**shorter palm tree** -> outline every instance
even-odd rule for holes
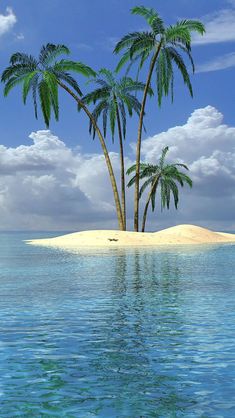
[[[96,77],[90,80],[96,84],[98,88],[89,93],[82,98],[82,102],[89,106],[92,103],[96,105],[92,113],[94,119],[98,124],[98,120],[101,116],[102,118],[104,138],[106,138],[108,120],[109,123],[113,142],[114,140],[116,125],[118,130],[120,154],[121,176],[121,192],[122,212],[124,228],[126,230],[126,209],[125,186],[125,176],[124,153],[123,139],[126,139],[126,128],[127,114],[131,117],[135,112],[139,117],[141,108],[141,104],[136,96],[137,92],[145,90],[145,84],[139,81],[135,81],[128,77],[116,78],[114,73],[107,69],[103,68],[99,72]],[[90,134],[93,130],[93,138],[95,137],[96,131],[91,121],[90,122]],[[150,86],[147,92],[151,95],[154,94]]]
[[[156,210],[155,209],[156,194],[159,185],[160,186],[161,204],[161,209],[162,211],[165,207],[170,208],[171,193],[173,195],[175,208],[178,209],[179,195],[178,185],[183,187],[185,182],[192,188],[192,182],[191,178],[181,171],[178,170],[178,166],[188,170],[188,167],[184,164],[177,163],[173,164],[166,164],[165,159],[166,155],[169,150],[169,146],[163,148],[161,156],[157,165],[153,165],[144,163],[140,163],[140,180],[147,178],[140,189],[139,200],[149,185],[150,188],[144,210],[142,225],[142,232],[145,232],[145,227],[149,205],[151,201],[152,211]],[[127,170],[128,175],[136,171],[136,163]],[[128,183],[128,187],[132,186],[135,182],[136,173]]]

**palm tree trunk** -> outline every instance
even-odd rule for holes
[[[80,98],[62,82],[59,80],[57,80],[58,84],[74,98],[75,100],[84,111],[87,115],[91,122],[94,127],[100,141],[109,173],[110,178],[113,191],[114,199],[115,202],[118,221],[119,227],[120,230],[124,230],[124,226],[122,212],[120,202],[119,195],[116,182],[111,162],[105,142],[105,141],[101,132],[94,118]]]
[[[142,232],[145,232],[145,227],[147,216],[148,208],[151,198],[151,194],[149,193],[147,201],[145,207],[143,216],[142,227]]]
[[[116,104],[116,111],[118,127],[119,135],[120,155],[121,175],[121,197],[122,213],[124,230],[126,230],[126,205],[125,186],[125,165],[124,158],[123,141],[121,123],[119,111],[117,103]]]
[[[136,179],[135,186],[134,209],[134,230],[138,233],[139,225],[139,189],[140,163],[141,145],[143,125],[143,121],[145,112],[145,107],[149,88],[156,61],[161,50],[162,42],[160,42],[157,49],[155,54],[152,59],[150,66],[148,75],[144,91],[142,103],[139,120],[138,135],[136,149]]]
[[[142,223],[142,232],[145,232],[145,227],[147,216],[148,209],[152,194],[154,190],[157,186],[157,184],[159,180],[159,176],[158,176],[153,183],[151,187],[151,189],[148,195],[148,196],[144,211]]]

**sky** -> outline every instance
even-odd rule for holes
[[[145,21],[140,17],[130,15],[130,9],[137,4],[156,8],[167,25],[185,18],[201,19],[207,28],[206,36],[193,38],[193,55],[197,71],[192,77],[194,97],[190,97],[180,77],[176,76],[175,99],[172,105],[169,99],[164,99],[160,110],[157,104],[156,96],[148,101],[146,115],[146,132],[143,137],[142,161],[156,163],[164,146],[169,145],[169,161],[187,163],[194,183],[192,190],[180,189],[180,202],[178,211],[172,209],[161,213],[159,204],[154,214],[150,214],[147,224],[147,230],[156,230],[182,223],[191,223],[219,230],[235,231],[235,94],[234,86],[235,64],[235,0],[158,0],[124,0],[70,0],[66,2],[62,0],[1,0],[0,5],[0,61],[2,71],[7,67],[11,55],[16,52],[25,52],[37,56],[42,45],[48,42],[66,44],[71,51],[71,59],[81,61],[98,70],[104,66],[113,71],[119,59],[112,52],[117,41],[127,32],[146,29]],[[35,121],[31,99],[24,107],[20,87],[11,92],[8,97],[3,98],[3,85],[0,92],[1,121],[0,126],[0,230],[15,230],[72,231],[88,229],[117,229],[115,210],[109,180],[98,140],[93,141],[88,134],[88,122],[84,115],[77,112],[76,105],[64,92],[60,93],[60,122],[52,120],[49,130],[45,127],[41,113]],[[134,162],[137,121],[134,117],[128,124],[125,152],[127,167]],[[116,174],[119,179],[118,145],[107,138],[107,143]],[[133,191],[128,190],[128,228],[132,229],[133,207]],[[77,78],[84,93],[91,88],[82,77]],[[144,68],[140,78],[144,82],[147,74]]]

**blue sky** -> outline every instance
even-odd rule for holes
[[[2,69],[7,66],[10,55],[17,51],[25,51],[37,56],[40,48],[43,44],[49,42],[66,44],[71,50],[73,59],[83,61],[95,69],[105,66],[111,69],[115,67],[118,58],[111,53],[117,39],[129,31],[141,29],[145,27],[144,19],[130,15],[130,8],[137,4],[136,0],[127,0],[121,2],[117,0],[70,0],[66,2],[62,0],[43,0],[39,2],[30,0],[3,0],[0,5],[0,13],[6,16],[6,8],[11,7],[17,19],[13,27],[4,35],[0,39],[1,56],[0,60]],[[232,123],[234,119],[235,92],[233,88],[234,76],[234,66],[225,70],[195,74],[193,78],[194,94],[193,101],[189,96],[180,79],[179,84],[176,88],[175,101],[173,107],[169,100],[165,100],[161,110],[157,109],[156,98],[152,99],[148,107],[148,118],[146,122],[149,136],[177,124],[181,124],[194,109],[211,104],[220,110],[224,115],[226,123]],[[42,117],[35,121],[32,107],[30,101],[25,108],[21,102],[21,94],[20,89],[16,89],[6,100],[1,96],[1,137],[4,144],[9,145],[15,145],[24,142],[29,132],[44,128]],[[180,18],[198,18],[208,22],[212,21],[225,10],[230,10],[235,24],[235,3],[233,8],[231,2],[222,0],[189,0],[165,1],[161,0],[157,2],[159,12],[167,23],[173,23]],[[65,94],[61,92],[60,103],[61,112],[59,124],[52,121],[51,129],[64,139],[68,145],[75,146],[78,142],[78,135],[84,139],[83,146],[85,150],[93,150],[96,145],[87,137],[87,121],[77,113],[75,104]],[[193,47],[193,54],[197,67],[230,53],[234,52],[235,32],[233,39],[228,42],[219,42],[223,35],[218,35],[218,42]],[[132,122],[128,135],[131,140],[135,134],[136,124]],[[156,1],[144,0],[144,6],[155,6]],[[229,25],[224,30],[230,31]],[[90,88],[85,85],[84,90]]]
[[[162,0],[156,1],[146,0],[139,3],[135,0],[70,0],[66,2],[62,0],[43,0],[39,2],[31,0],[3,0],[0,4],[0,60],[2,70],[7,66],[12,53],[19,51],[30,53],[36,56],[41,46],[48,42],[65,44],[71,49],[71,59],[85,62],[97,71],[104,66],[113,70],[119,59],[111,53],[115,44],[126,32],[145,29],[145,21],[141,18],[130,14],[131,7],[140,4],[157,8],[158,12],[169,25],[183,18],[195,18],[204,21],[208,34],[201,39],[195,38],[193,44],[193,54],[197,71],[192,78],[194,93],[192,100],[179,77],[176,78],[175,99],[173,106],[167,98],[159,110],[155,96],[148,104],[146,122],[147,132],[145,136],[146,141],[157,140],[163,131],[168,132],[171,141],[172,127],[183,126],[197,128],[197,124],[187,124],[187,120],[196,109],[205,109],[199,114],[203,121],[198,125],[202,130],[209,127],[207,139],[200,155],[187,157],[194,171],[203,157],[213,159],[215,150],[222,152],[226,148],[226,158],[234,151],[231,144],[231,151],[225,142],[232,128],[232,139],[234,134],[235,104],[234,76],[235,70],[235,0]],[[38,182],[42,181],[45,187],[47,177],[43,178],[30,169],[25,160],[33,153],[35,160],[42,157],[38,138],[45,137],[41,132],[45,127],[41,115],[35,120],[31,100],[25,107],[22,103],[20,88],[16,88],[6,99],[0,94],[1,121],[0,134],[5,171],[2,175],[2,185],[6,184],[7,161],[13,167],[10,157],[19,161],[24,153],[24,159],[18,164],[22,167],[26,164],[30,179],[34,176]],[[76,105],[61,91],[60,98],[60,122],[52,121],[48,135],[47,154],[51,151],[50,146],[66,150],[69,159],[76,151],[78,145],[84,172],[88,153],[91,162],[100,151],[98,140],[92,141],[88,134],[88,123],[84,116],[76,112]],[[59,201],[64,195],[59,193],[53,207],[45,206],[39,215],[34,204],[30,206],[25,216],[37,219],[39,229],[73,229],[86,227],[90,228],[93,215],[89,200],[95,193],[90,184],[86,193],[81,179],[84,175],[71,179],[63,189],[59,180],[65,175],[61,171],[56,178],[54,186],[67,191],[72,203],[75,201],[74,219],[66,206],[64,210],[64,218],[56,223],[52,220],[52,214]],[[18,229],[20,222],[23,229],[34,228],[29,221],[23,219],[23,210],[19,201],[10,203],[6,195],[6,188],[2,187],[2,211],[9,207],[15,214],[16,223],[8,218],[0,225],[0,229]],[[104,207],[110,212],[107,223],[107,227],[115,225],[113,209],[106,194],[100,188],[99,195],[101,200],[100,213],[94,213],[104,223],[101,213]],[[133,163],[133,149],[130,145],[136,138],[136,119],[129,124],[127,135],[126,154],[129,161]],[[212,225],[228,229],[235,228],[231,213],[227,223],[225,211],[221,209]],[[199,216],[191,216],[180,211],[177,219],[208,224],[208,214],[204,214],[205,204]],[[76,223],[77,197],[81,193],[80,200],[86,202],[81,215],[81,222]],[[221,137],[214,150],[209,146],[211,129],[217,129],[214,134]],[[175,215],[171,213],[162,217],[166,225],[176,221]],[[38,171],[45,176],[54,176],[49,168],[44,172],[38,161]],[[17,176],[7,186],[11,190],[17,190]],[[90,90],[81,77],[80,82],[83,91]],[[179,147],[182,155],[174,154],[172,142],[172,156],[182,159],[183,149]],[[28,137],[33,132],[37,133],[33,143]],[[109,141],[109,151],[118,151]],[[199,179],[195,187],[199,186],[200,178],[195,170],[195,177]],[[144,157],[153,159],[146,150]],[[140,79],[144,81],[146,74],[144,70]],[[16,163],[15,174],[21,172]],[[50,135],[55,135],[58,139],[51,140]],[[41,182],[37,194],[40,196]],[[234,165],[229,167],[233,174]],[[22,178],[26,178],[22,168]],[[201,131],[199,138],[204,138]],[[71,160],[71,166],[76,162]],[[105,180],[102,186],[106,188]],[[211,196],[213,206],[215,202]],[[234,204],[234,197],[230,204]],[[33,190],[37,189],[34,183]],[[43,197],[48,200],[47,194]],[[212,186],[209,181],[208,188]],[[228,125],[225,130],[224,124]]]

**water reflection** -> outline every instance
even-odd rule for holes
[[[178,389],[181,380],[172,370],[177,351],[178,344],[174,342],[175,338],[180,339],[183,333],[182,328],[183,320],[181,312],[179,293],[179,270],[178,261],[176,257],[173,267],[166,253],[162,260],[156,260],[152,251],[141,254],[138,250],[131,256],[127,252],[121,257],[116,257],[113,261],[115,266],[113,280],[113,295],[114,299],[112,316],[107,324],[106,337],[108,348],[105,353],[105,368],[111,374],[115,372],[119,390],[117,397],[120,412],[126,411],[127,404],[126,399],[130,384],[137,394],[131,407],[133,417],[144,412],[139,406],[148,400],[148,413],[154,416],[165,416],[169,410],[173,413],[182,412],[197,401],[192,399],[192,394],[188,397],[180,393]],[[118,303],[115,302],[118,294]],[[167,386],[167,395],[165,390]]]
[[[13,253],[4,253],[4,241],[1,250],[4,258],[4,268],[0,274],[0,304],[1,324],[0,365],[1,416],[11,418],[15,416],[91,417],[180,417],[219,416],[234,417],[235,405],[233,400],[235,368],[233,358],[235,346],[234,296],[234,247],[211,247],[206,250],[175,251],[147,249],[141,250],[117,248],[101,253],[71,253],[66,251],[24,246],[20,246],[12,263]],[[20,256],[24,256],[24,269]]]

